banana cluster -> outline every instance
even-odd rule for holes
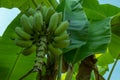
[[[28,55],[36,51],[36,44],[42,37],[46,37],[47,42],[46,44],[48,52],[49,50],[52,54],[57,55],[58,55],[62,54],[62,50],[61,49],[66,47],[69,46],[70,42],[69,38],[69,34],[67,33],[67,29],[69,24],[68,21],[62,21],[62,13],[55,12],[55,10],[51,7],[50,7],[43,6],[38,9],[33,11],[34,10],[29,10],[29,11],[31,15],[27,16],[29,15],[23,14],[20,19],[21,27],[16,27],[15,30],[16,33],[19,37],[15,39],[15,41],[16,45],[22,47],[23,49],[23,50],[22,54],[24,55]],[[33,12],[30,12],[31,11]]]

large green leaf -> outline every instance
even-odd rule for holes
[[[81,5],[77,1],[71,0],[68,1],[66,0],[65,7],[64,15],[64,19],[69,21],[69,26],[68,31],[70,34],[71,44],[68,48],[64,50],[65,54],[64,53],[65,59],[69,62],[73,62],[74,64],[74,60],[73,59],[77,60],[76,59],[76,57],[80,57],[78,56],[76,56],[76,48],[80,48],[82,46],[86,44],[88,32],[88,23],[87,18],[85,14]]]
[[[85,11],[87,16],[90,21],[98,20],[102,20],[102,19],[106,18],[106,16],[100,13],[96,10],[91,9],[87,8],[84,8]]]
[[[29,7],[29,4],[31,0],[0,0],[0,7],[11,8],[16,7],[22,10],[24,10]]]
[[[110,17],[97,21],[92,21],[89,25],[89,29],[87,24],[87,27],[86,24],[88,23],[84,12],[82,8],[80,10],[79,6],[78,8],[75,2],[71,3],[73,4],[68,3],[65,5],[69,5],[65,8],[67,9],[65,14],[65,18],[69,20],[70,21],[70,25],[68,31],[72,32],[71,33],[71,42],[72,42],[70,46],[68,48],[73,51],[69,51],[68,49],[64,50],[68,53],[65,53],[66,58],[69,62],[69,60],[73,62],[74,63],[87,57],[93,54],[97,53],[101,52],[99,53],[104,53],[106,50],[107,46],[110,41],[111,35],[111,31],[110,26],[111,18],[108,18]],[[78,13],[79,15],[79,16],[77,15]],[[75,4],[75,8],[74,6]],[[76,41],[76,45],[75,43]],[[73,47],[74,45],[74,49]],[[75,48],[76,46],[76,50]],[[81,25],[78,25],[79,24]],[[68,51],[70,52],[67,52]]]
[[[87,0],[82,0],[81,3],[85,11],[88,18],[88,19],[93,20],[99,20],[105,18],[105,16],[99,13],[98,8],[99,4],[97,0],[91,0],[93,1]]]
[[[94,22],[90,25],[89,30],[89,36],[87,45],[83,46],[83,47],[78,49],[77,51],[78,55],[76,56],[79,56],[78,59],[82,59],[90,55],[95,53],[96,52],[104,52],[106,49],[107,45],[110,41],[110,20],[112,19],[108,18],[107,19],[99,21]]]
[[[109,51],[106,51],[106,53],[101,55],[101,56],[96,59],[98,60],[97,63],[100,67],[101,66],[109,66],[107,65],[114,62],[114,58],[112,56]]]
[[[114,58],[118,58],[117,57],[120,53],[120,37],[114,34],[112,34],[111,44],[110,42],[109,46],[110,47],[108,47],[111,54]]]
[[[109,45],[109,50],[112,56],[115,58],[120,54],[120,48],[119,50],[120,46],[120,41],[119,43],[120,39],[120,13],[119,13],[117,14],[113,17],[113,18],[111,22],[112,31],[113,35],[112,33],[112,39],[110,44]]]
[[[97,0],[91,0],[93,1],[88,0],[84,0],[81,2],[86,13],[88,18],[89,19],[93,21],[94,20],[99,20],[104,19],[108,17],[112,16],[116,14],[120,11],[120,8],[117,7],[109,4],[104,4],[100,5]]]
[[[31,7],[35,8],[36,7],[38,6],[36,5],[42,4],[47,6],[51,6],[50,2],[47,0],[0,0],[0,7],[11,8],[16,7],[20,9],[22,11],[24,11]]]
[[[88,41],[86,45],[82,48],[79,48],[78,53],[81,53],[77,56],[81,56],[78,58],[83,59],[88,56],[96,53],[105,53],[107,47],[109,42],[110,42],[111,36],[110,24],[111,18],[108,18],[100,21],[92,22],[89,27],[88,31],[89,31]]]
[[[65,7],[65,0],[64,0],[57,6],[56,11],[61,12],[63,12]]]
[[[81,2],[82,6],[88,8],[93,9],[97,9],[99,4],[98,1],[99,0],[91,0],[93,1],[87,0],[82,0]]]
[[[103,54],[106,50],[108,43],[110,43],[111,37],[111,27],[110,26],[111,18],[107,18],[99,21],[92,22],[89,27],[89,31],[88,44],[90,50],[94,52],[94,51],[97,52],[103,52]]]
[[[98,11],[107,17],[113,16],[117,14],[119,11],[120,13],[120,8],[117,7],[109,4],[102,4],[104,5],[100,5]]]
[[[14,44],[14,41],[13,41],[8,38],[4,39],[1,39],[0,42],[0,65],[1,63],[0,68],[0,75],[2,75],[1,78],[3,80],[17,80],[24,75],[28,71],[33,68],[34,61],[35,57],[35,54],[32,55],[27,57],[20,54],[21,49]],[[32,79],[27,79],[30,80],[34,80]]]
[[[15,29],[15,27],[20,25],[19,23],[19,19],[21,15],[20,13],[12,22],[8,27],[4,33],[4,34],[0,40],[0,63],[3,65],[0,65],[0,75],[4,75],[0,78],[3,80],[17,80],[21,77],[31,69],[32,69],[34,64],[35,54],[32,55],[27,57],[20,54],[19,54],[21,50],[21,48],[20,48],[15,45],[13,40],[16,35],[15,34],[14,27]],[[33,78],[34,76],[31,76],[26,79],[28,80],[34,80],[34,78]]]
[[[113,17],[113,18],[111,22],[112,32],[115,34],[120,37],[120,33],[119,35],[120,31],[120,13],[119,13],[117,14]]]

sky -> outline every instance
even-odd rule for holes
[[[20,11],[16,8],[10,9],[0,8],[0,36],[2,36],[2,35],[9,24],[18,14]]]
[[[120,80],[120,60],[119,60],[116,65],[118,66],[115,66],[114,71],[113,69],[113,74],[111,76],[110,80]],[[110,64],[109,67],[109,72],[108,70],[104,76],[105,79],[107,80],[109,74],[111,69],[113,66],[113,64]]]
[[[120,7],[120,0],[98,0],[100,4],[102,4],[106,3],[114,5]]]
[[[2,36],[2,35],[9,24],[19,13],[20,11],[16,8],[10,9],[0,8],[0,36]],[[111,75],[111,80],[120,80],[120,74],[119,76],[120,72],[120,60],[117,64],[117,66],[116,66],[114,71],[113,72],[112,77]],[[114,5],[120,7],[120,0],[99,0],[100,5],[101,4],[105,4],[106,3]],[[110,71],[106,72],[106,74],[104,76],[106,79],[107,80],[107,79],[109,72]],[[109,66],[109,70],[111,70],[113,64],[110,64]]]

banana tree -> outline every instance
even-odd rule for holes
[[[0,61],[1,65],[0,66],[0,78],[3,80],[60,80],[105,80],[103,76],[108,69],[108,64],[113,63],[116,58],[115,65],[119,58],[119,38],[120,40],[119,28],[120,20],[119,22],[120,13],[119,15],[120,8],[107,4],[100,5],[97,0],[58,0],[60,1],[52,0],[19,0],[16,2],[13,0],[0,0],[0,7],[11,8],[17,7],[21,11],[17,17],[9,24],[4,34],[0,38]],[[108,80],[109,80],[113,70],[112,70],[109,76],[108,75]],[[113,67],[114,68],[115,64]]]

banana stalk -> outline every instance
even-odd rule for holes
[[[34,67],[33,72],[39,72],[43,75],[45,75],[46,70],[45,72],[46,69],[45,64],[46,62],[45,57],[46,49],[46,45],[47,41],[45,36],[44,36],[39,39],[41,40],[38,40],[37,44],[36,42],[36,58]]]

